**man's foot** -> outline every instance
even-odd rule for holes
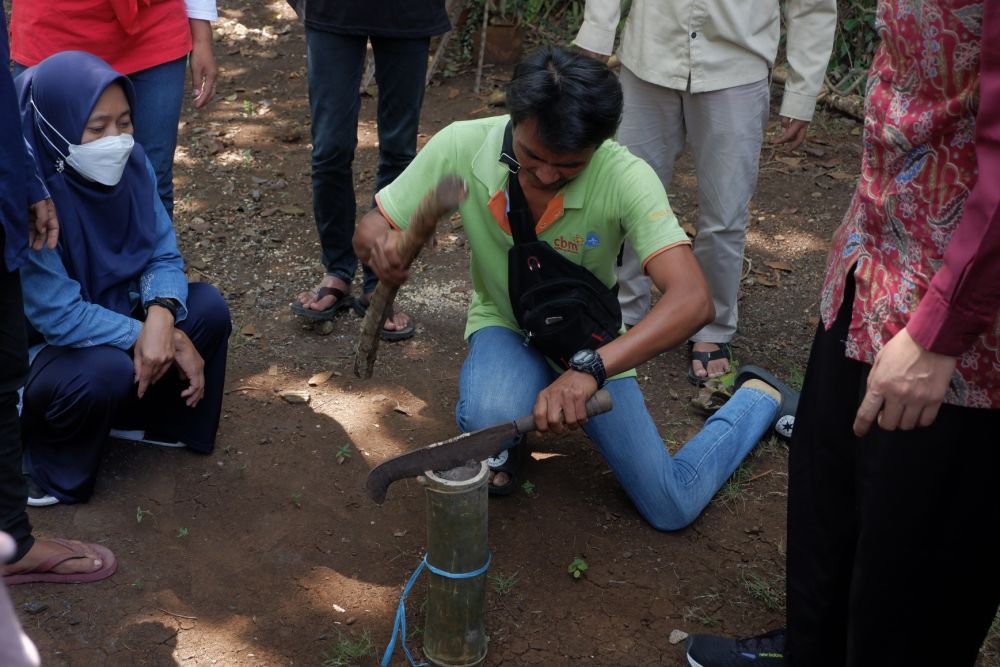
[[[390,309],[389,313],[380,333],[381,340],[392,341],[398,341],[407,339],[413,336],[415,332],[415,325],[410,315]],[[368,309],[373,292],[368,292],[354,302],[353,308],[360,317],[364,317]]]
[[[729,343],[713,343],[693,342],[691,346],[691,365],[688,375],[690,381],[694,384],[701,384],[707,379],[719,377],[730,371],[731,349]]]
[[[785,665],[784,656],[785,630],[777,630],[765,634],[738,639],[708,635],[691,635],[686,642],[686,654],[690,667],[777,667]]]
[[[762,368],[751,365],[745,365],[738,368],[733,386],[734,392],[742,387],[753,387],[768,393],[773,397],[777,394],[776,400],[778,407],[772,427],[777,435],[787,440],[791,438],[794,427],[799,397],[799,392],[785,384],[773,374]]]
[[[291,309],[295,314],[312,319],[330,319],[339,311],[349,307],[353,300],[348,293],[350,288],[347,282],[335,276],[327,274],[313,291],[299,293],[296,302],[291,303]]]
[[[523,433],[518,444],[486,460],[489,470],[489,482],[488,491],[490,495],[509,495],[516,490],[518,481],[518,472],[528,451],[527,436]]]
[[[51,539],[36,539],[30,550],[18,561],[3,567],[4,580],[8,585],[33,582],[68,583],[83,583],[100,580],[114,573],[117,563],[112,553],[102,546],[73,540],[55,538]]]

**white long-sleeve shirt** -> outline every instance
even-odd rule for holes
[[[780,34],[779,0],[633,0],[625,25],[618,54],[622,64],[641,79],[664,87],[696,93],[713,91],[759,81],[767,77],[776,57]],[[789,70],[780,115],[810,121],[831,52],[836,28],[836,0],[788,0],[786,16],[786,50]],[[620,0],[587,0],[583,23],[574,43],[582,48],[605,56],[611,53],[620,16]]]
[[[218,18],[216,0],[185,0],[185,6],[187,15],[189,19],[216,21]]]

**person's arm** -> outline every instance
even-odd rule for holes
[[[837,15],[836,0],[788,0],[786,11],[786,56],[789,67],[780,113],[783,130],[782,135],[775,140],[774,144],[786,144],[790,150],[797,148],[805,139],[807,127],[813,115],[817,96],[822,87],[835,36]]]
[[[46,187],[44,181],[39,173],[30,143],[25,138],[24,143],[26,155],[25,169],[27,186],[29,211],[29,246],[35,250],[40,250],[43,246],[54,250],[58,241],[59,226],[56,211]]]
[[[660,252],[647,262],[645,269],[663,295],[646,316],[624,334],[597,350],[603,361],[608,378],[630,369],[681,343],[714,319],[714,308],[709,289],[690,246],[684,242]],[[585,402],[598,389],[596,380],[590,375],[570,369],[565,372],[538,395],[533,413],[538,430],[561,432],[565,428],[575,429],[586,420]]]
[[[1000,36],[1000,6],[987,2],[984,6],[981,39],[980,99],[976,120],[976,157],[979,175],[944,255],[943,262],[907,326],[889,341],[877,355],[868,380],[866,395],[858,411],[854,427],[855,434],[864,435],[876,420],[884,430],[906,429],[932,424],[946,393],[959,356],[971,347],[977,338],[995,322],[1000,306],[1000,205]]]
[[[83,300],[79,284],[68,275],[57,250],[43,249],[29,254],[21,271],[23,287],[25,315],[30,323],[45,339],[48,344],[70,347],[86,347],[106,345],[128,350],[135,344],[142,324],[127,316]]]
[[[182,322],[187,316],[186,302],[188,291],[188,282],[184,270],[184,264],[177,243],[173,225],[154,188],[152,195],[155,220],[155,238],[152,258],[143,271],[140,280],[140,302],[145,305],[155,298],[173,299],[178,305],[176,316],[176,323]],[[155,176],[151,164],[147,161],[147,172],[155,184]]]
[[[585,4],[583,22],[573,44],[592,55],[606,61],[611,54],[613,49],[617,28],[621,14],[621,5],[620,0],[587,0]]]
[[[212,22],[219,19],[215,0],[185,0],[186,12],[189,20],[192,39],[192,50],[190,61],[193,91],[193,105],[196,109],[202,107],[210,101],[214,95],[218,71],[214,56]]]

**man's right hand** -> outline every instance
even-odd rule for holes
[[[170,367],[174,360],[175,352],[173,315],[167,309],[154,305],[150,307],[135,345],[133,358],[135,375],[135,380],[138,385],[138,397],[142,398],[149,386],[159,380]]]
[[[402,232],[392,228],[387,225],[385,230],[376,237],[370,247],[370,254],[366,261],[381,281],[391,286],[399,286],[409,278],[409,273],[404,266],[399,254],[399,244]]]

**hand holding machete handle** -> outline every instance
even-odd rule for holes
[[[390,483],[403,478],[417,476],[428,470],[449,470],[470,460],[479,461],[495,456],[500,452],[513,446],[515,436],[536,430],[534,415],[527,415],[512,422],[500,424],[468,433],[394,457],[378,465],[369,472],[366,483],[366,492],[373,501],[380,504],[384,501]],[[611,395],[603,389],[596,392],[586,403],[587,415],[591,417],[611,410],[613,406]]]
[[[440,183],[423,198],[411,218],[399,241],[398,252],[404,268],[409,266],[432,235],[438,220],[454,211],[467,194],[467,189],[463,180],[456,176],[450,175],[442,179]],[[356,349],[354,371],[356,376],[367,379],[371,377],[379,343],[379,333],[384,325],[399,286],[389,286],[380,281],[371,298],[361,329]]]

